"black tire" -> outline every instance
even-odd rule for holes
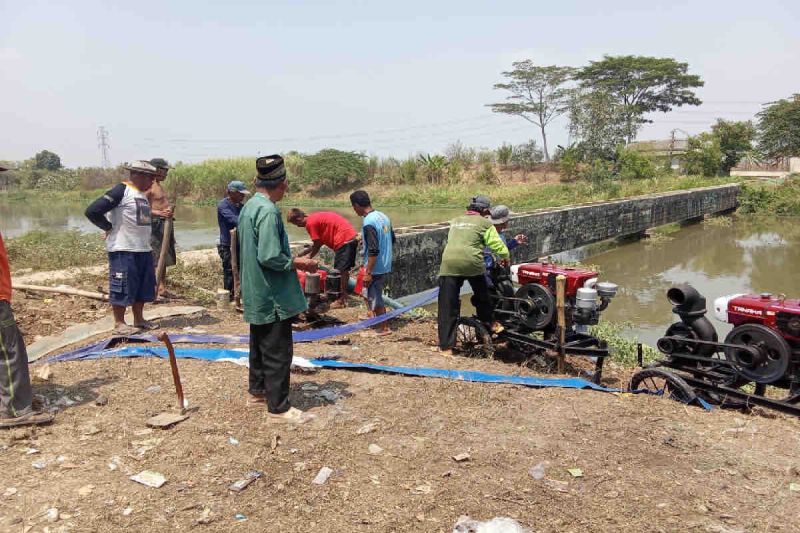
[[[467,317],[460,317],[457,324],[455,349],[462,354],[469,357],[484,358],[491,358],[494,354],[494,347],[492,343],[491,335],[487,328],[477,318]]]
[[[629,390],[633,392],[638,391],[644,391],[648,393],[665,397],[687,404],[694,402],[697,398],[695,390],[678,375],[664,369],[652,368],[640,371],[632,376],[629,386]]]

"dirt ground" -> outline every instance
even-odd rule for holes
[[[168,362],[156,358],[51,363],[52,377],[33,383],[40,402],[59,411],[53,426],[0,432],[0,531],[246,531],[451,531],[460,514],[483,520],[499,516],[512,517],[532,531],[693,531],[727,533],[742,531],[797,531],[800,515],[800,420],[782,416],[757,416],[716,409],[711,412],[652,397],[557,389],[536,389],[335,370],[292,375],[292,402],[318,416],[313,421],[295,428],[268,423],[264,409],[245,406],[247,369],[233,364],[179,360],[191,418],[168,430],[150,430],[144,422],[157,413],[177,410]],[[351,335],[349,344],[315,343],[295,345],[298,356],[336,355],[350,361],[472,369],[519,375],[540,375],[544,370],[498,360],[446,359],[431,351],[436,323],[426,318],[396,321],[391,337],[377,339]],[[86,301],[57,296],[49,302],[15,295],[15,310],[28,340],[104,311],[102,305],[90,310]],[[190,327],[210,333],[246,333],[247,327],[235,313],[211,310],[205,315],[161,320],[162,329],[178,332]],[[145,469],[162,473],[168,481],[160,488],[149,488],[128,479]],[[255,469],[264,475],[238,494],[227,488]],[[610,366],[608,384],[624,384],[628,371]],[[311,483],[323,466],[334,471],[323,486]],[[353,321],[360,310],[352,308],[331,314]],[[544,476],[537,480],[529,470],[543,462]],[[460,463],[452,458],[460,453],[470,456]]]

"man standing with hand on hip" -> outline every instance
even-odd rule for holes
[[[292,257],[288,238],[277,203],[283,199],[288,187],[283,159],[278,155],[259,157],[256,162],[255,194],[244,206],[239,216],[238,231],[241,255],[241,287],[245,321],[250,324],[249,387],[249,405],[266,405],[269,417],[275,421],[301,423],[313,416],[289,405],[290,373],[293,352],[292,323],[295,317],[307,309],[307,302],[295,270],[316,272],[318,262],[306,257]]]

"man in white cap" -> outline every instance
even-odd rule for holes
[[[145,303],[154,301],[156,293],[156,279],[150,240],[151,236],[151,209],[145,193],[151,187],[158,172],[156,168],[147,161],[136,161],[126,167],[130,175],[129,180],[117,185],[92,203],[85,212],[88,219],[105,232],[106,246],[109,259],[109,298],[115,323],[114,334],[124,336],[134,334],[143,329],[155,329],[156,325],[144,319],[143,310]],[[125,311],[128,306],[132,307],[134,322],[133,327],[125,323]]]
[[[222,263],[224,288],[229,291],[231,300],[235,298],[233,283],[234,279],[231,260],[232,254],[231,246],[236,245],[238,251],[238,243],[231,243],[231,230],[238,228],[238,222],[244,199],[250,192],[242,181],[234,180],[227,185],[227,195],[217,205],[218,224],[220,231],[218,250]]]

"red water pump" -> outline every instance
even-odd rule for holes
[[[667,297],[680,321],[671,325],[656,345],[665,357],[632,376],[630,388],[634,390],[647,390],[689,403],[698,398],[725,406],[742,408],[759,405],[800,416],[800,300],[769,294],[740,294],[718,298],[713,302],[716,319],[734,326],[721,343],[714,327],[706,317],[706,299],[689,285],[677,285],[667,290]],[[789,391],[782,396],[779,389]]]
[[[600,381],[604,359],[609,353],[608,343],[589,334],[588,327],[598,323],[600,314],[616,294],[618,288],[614,283],[598,282],[598,273],[591,270],[566,266],[547,262],[527,263],[504,267],[497,260],[489,272],[491,283],[490,295],[493,303],[493,319],[503,325],[503,331],[493,336],[476,317],[462,317],[459,321],[456,348],[463,353],[484,357],[493,355],[492,345],[498,342],[527,354],[542,356],[557,355],[562,362],[564,356],[588,357],[594,359],[595,369],[589,374],[596,383]],[[556,280],[559,275],[565,276],[564,328],[559,328],[556,304]]]
[[[516,317],[526,326],[534,330],[547,330],[554,329],[556,320],[555,311],[556,278],[560,275],[565,276],[565,313],[568,327],[574,326],[577,331],[586,332],[587,326],[597,324],[601,312],[605,310],[617,291],[617,284],[598,281],[598,273],[589,269],[561,265],[556,263],[537,262],[514,265],[510,268],[511,281],[522,286],[514,293]]]

